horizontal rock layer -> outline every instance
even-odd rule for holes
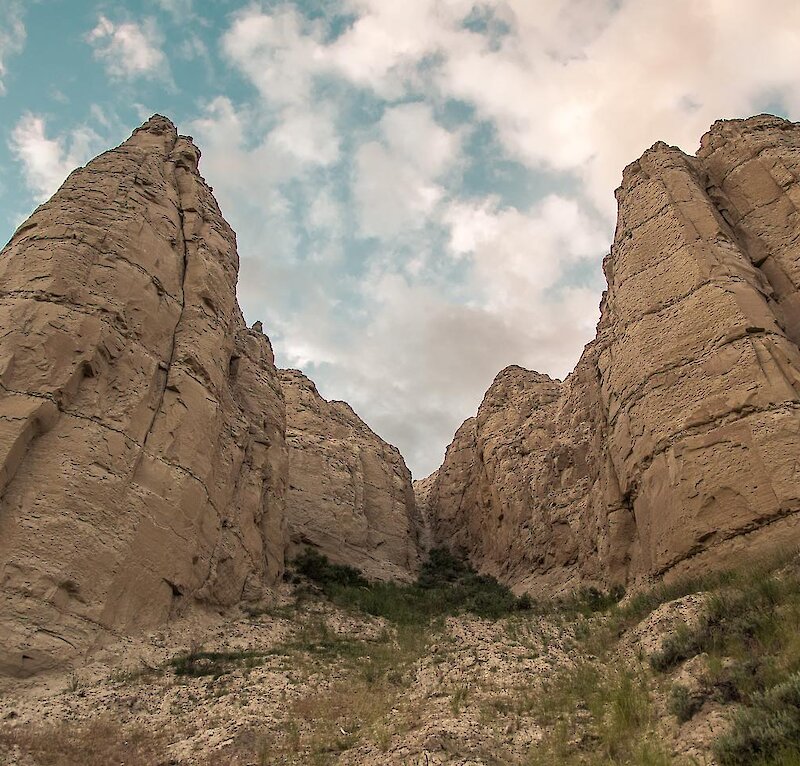
[[[562,383],[518,367],[502,371],[489,390],[476,416],[459,429],[437,474],[426,482],[433,540],[463,548],[477,565],[523,590],[548,591],[589,583],[604,586],[722,566],[744,553],[800,544],[800,213],[800,126],[766,115],[744,120],[717,122],[704,138],[696,158],[659,142],[625,170],[618,194],[619,214],[614,243],[604,268],[608,282],[596,339],[588,345],[574,372]]]

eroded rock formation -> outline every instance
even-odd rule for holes
[[[235,238],[198,170],[199,150],[165,118],[156,115],[121,145],[72,173],[58,192],[19,228],[0,256],[0,658],[0,673],[27,674],[76,656],[112,635],[158,624],[190,604],[228,605],[261,598],[283,571],[287,542],[285,503],[288,472],[285,401],[269,341],[257,325],[246,328],[235,295],[238,266]],[[314,403],[306,415],[295,385],[289,385],[293,465],[314,467],[310,478],[293,471],[293,486],[312,489],[353,469],[353,492],[337,487],[313,508],[292,488],[293,531],[308,525],[308,536],[327,530],[323,550],[336,533],[354,565],[369,560],[376,571],[398,576],[415,562],[414,540],[401,539],[414,507],[410,479],[400,456],[371,433],[345,405]],[[315,447],[329,425],[340,429],[339,439]],[[314,527],[308,514],[332,514]]]
[[[749,119],[717,122],[703,139],[696,158],[659,142],[625,170],[618,194],[619,215],[613,248],[603,267],[608,281],[596,339],[588,345],[574,372],[562,383],[518,367],[500,372],[476,415],[459,429],[437,474],[428,481],[428,505],[434,541],[463,548],[477,565],[523,590],[550,591],[583,583],[608,585],[723,565],[742,554],[800,543],[800,125],[766,115]]]
[[[287,518],[292,555],[305,546],[314,547],[335,562],[356,566],[372,579],[408,579],[418,566],[420,523],[417,516],[410,474],[398,450],[381,439],[343,401],[327,401],[320,396],[313,382],[297,370],[281,370],[280,378],[286,399],[289,464]]]
[[[238,265],[235,238],[197,169],[199,152],[167,119],[155,116],[118,147],[72,173],[58,192],[20,227],[0,257],[1,324],[0,463],[0,567],[2,587],[0,671],[28,673],[85,649],[104,634],[159,623],[188,599],[227,604],[258,595],[282,570],[285,477],[284,406],[268,338],[246,328],[234,296]]]
[[[27,674],[78,655],[112,635],[158,624],[191,604],[228,605],[261,598],[283,571],[285,557],[307,544],[376,578],[409,578],[429,543],[464,549],[476,565],[520,589],[551,592],[584,584],[629,583],[726,563],[740,554],[800,542],[800,126],[769,116],[715,124],[695,158],[658,143],[624,171],[615,241],[604,268],[608,280],[597,335],[564,383],[514,366],[500,372],[475,416],[460,427],[438,473],[417,483],[417,507],[401,454],[374,434],[345,403],[325,401],[301,372],[276,370],[271,348],[259,325],[247,329],[235,298],[238,263],[235,238],[197,168],[199,152],[167,119],[155,116],[123,144],[73,173],[53,198],[20,227],[0,257],[0,673]]]

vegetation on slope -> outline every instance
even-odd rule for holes
[[[713,754],[718,766],[800,766],[800,561],[793,559],[665,585],[629,597],[587,589],[565,599],[538,602],[516,596],[492,578],[481,576],[452,554],[435,550],[414,583],[373,583],[351,567],[337,565],[310,551],[294,562],[295,603],[250,610],[245,640],[216,642],[210,647],[196,646],[140,673],[111,675],[115,688],[137,685],[136,698],[152,698],[156,710],[169,689],[169,725],[135,717],[105,725],[102,756],[128,766],[171,761],[171,742],[189,738],[198,720],[216,719],[220,732],[228,715],[237,733],[224,748],[208,754],[208,763],[305,764],[415,764],[465,761],[502,766],[667,766],[697,766]],[[63,726],[0,728],[0,747],[17,747],[40,764],[92,763],[65,754],[97,738],[98,726],[81,724],[75,728],[76,742],[62,745]],[[77,701],[93,690],[76,676],[63,693]],[[153,728],[149,742],[139,735]],[[119,755],[128,740],[135,746]]]
[[[529,764],[560,763],[659,765],[673,762],[658,730],[659,711],[654,704],[661,683],[686,660],[702,655],[707,666],[701,695],[674,683],[666,696],[666,709],[682,724],[694,718],[707,700],[731,706],[730,726],[713,744],[714,755],[722,766],[793,766],[800,763],[800,582],[797,559],[787,568],[786,557],[728,572],[663,584],[618,603],[624,594],[621,590],[604,593],[587,588],[566,599],[537,604],[527,597],[517,598],[492,578],[478,575],[465,563],[444,550],[434,550],[415,584],[367,583],[356,571],[330,564],[310,550],[296,561],[297,571],[315,582],[333,603],[407,625],[466,612],[494,620],[522,613],[557,615],[573,622],[582,646],[574,665],[552,674],[535,701],[527,700],[527,711],[545,727],[545,739],[531,751]],[[616,656],[618,639],[662,605],[691,594],[704,593],[705,607],[696,626],[680,625],[648,660],[655,676],[644,666],[628,666]],[[579,718],[591,721],[581,735]]]
[[[728,732],[719,737],[714,746],[715,757],[723,766],[800,764],[800,562],[796,559],[776,568],[773,562],[717,576],[715,588],[706,597],[706,610],[696,625],[683,625],[664,641],[662,648],[649,659],[655,670],[665,673],[694,657],[704,657],[705,665],[701,694],[708,699],[723,703],[739,703]],[[699,701],[677,687],[672,690],[673,709],[679,719],[690,720],[700,707]]]
[[[515,612],[532,608],[530,599],[524,596],[518,598],[506,587],[490,576],[477,574],[466,562],[444,549],[433,549],[423,566],[416,582],[410,584],[394,582],[367,582],[359,571],[347,566],[331,564],[326,557],[310,548],[293,561],[297,573],[307,578],[318,586],[329,600],[338,606],[358,611],[404,625],[426,623],[438,618],[466,613],[471,613],[479,617],[496,620]]]

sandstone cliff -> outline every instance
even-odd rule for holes
[[[285,464],[283,399],[268,338],[246,328],[234,296],[238,265],[235,238],[197,170],[199,152],[167,119],[155,116],[118,147],[71,174],[60,190],[19,228],[0,258],[2,328],[0,382],[0,565],[3,606],[0,615],[0,671],[28,673],[83,650],[104,634],[159,623],[190,598],[226,605],[258,594],[282,570]]]
[[[372,432],[345,402],[323,400],[311,380],[297,370],[281,370],[280,378],[286,399],[289,467],[286,509],[292,555],[306,546],[314,547],[334,561],[357,567],[372,579],[408,579],[418,566],[420,523],[417,516],[410,474],[399,451]]]
[[[261,598],[283,571],[287,542],[285,503],[288,472],[285,400],[267,336],[245,326],[235,295],[238,266],[235,238],[198,170],[199,150],[165,118],[156,115],[121,145],[72,173],[58,192],[19,228],[0,256],[0,572],[0,673],[27,674],[80,654],[110,636],[161,623],[190,604],[228,605]],[[295,385],[290,382],[293,528],[325,548],[333,544],[356,564],[369,562],[375,572],[399,576],[415,565],[415,541],[409,537],[413,503],[410,477],[397,451],[382,442],[344,405],[312,402],[307,416]],[[352,470],[352,492],[334,485],[320,503],[307,501],[298,488],[314,491],[341,477]],[[319,446],[329,426],[339,429],[338,439]]]
[[[478,566],[523,590],[548,591],[588,583],[605,586],[725,564],[744,552],[800,544],[800,183],[800,126],[768,115],[718,123],[704,137],[696,158],[659,142],[625,170],[618,194],[619,214],[614,243],[604,268],[608,282],[595,341],[588,345],[574,372],[562,383],[520,368],[503,370],[489,389],[477,415],[459,429],[429,490],[428,505],[434,542],[462,548]]]

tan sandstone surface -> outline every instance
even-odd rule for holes
[[[217,608],[262,599],[283,571],[287,539],[285,504],[288,468],[284,398],[269,341],[257,324],[247,329],[235,296],[238,266],[235,237],[198,170],[199,150],[165,118],[155,115],[124,143],[71,174],[60,190],[19,228],[0,256],[0,599],[0,674],[25,675],[81,654],[112,637],[160,624],[198,602]],[[386,565],[393,574],[414,557],[399,540],[366,532],[361,521],[372,511],[369,498],[350,508],[344,495],[338,495],[337,524],[355,515],[350,552],[371,543],[388,551]],[[404,525],[413,502],[410,478],[389,448],[370,456],[365,476],[388,474],[393,496],[377,515],[389,527],[395,509]],[[358,449],[344,437],[316,457],[346,463]],[[361,432],[363,424],[350,412],[350,436]],[[292,434],[294,456],[299,435],[296,422]],[[380,562],[381,550],[369,554]]]
[[[603,266],[608,281],[596,339],[587,346],[575,370],[563,383],[514,366],[499,373],[476,415],[459,429],[438,472],[424,485],[433,541],[463,549],[481,570],[491,572],[520,590],[548,591],[588,583],[606,586],[722,565],[746,553],[800,543],[800,218],[800,125],[764,114],[750,119],[717,122],[705,136],[696,158],[659,142],[625,169],[618,194],[619,214],[613,247]]]
[[[421,524],[417,517],[410,472],[398,450],[378,437],[343,401],[327,401],[319,395],[313,382],[298,370],[281,370],[280,379],[286,399],[289,467],[286,507],[291,556],[306,546],[312,546],[335,562],[357,567],[371,579],[407,579],[417,569],[420,555],[419,538]]]

